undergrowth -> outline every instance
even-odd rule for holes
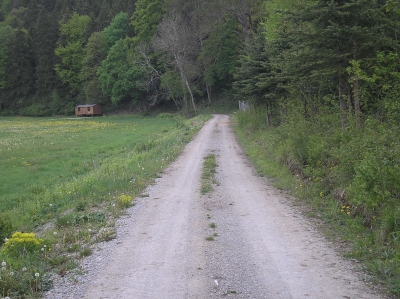
[[[348,119],[348,127],[345,132],[340,128],[339,116],[334,113],[325,113],[309,120],[296,113],[286,116],[279,126],[267,127],[263,113],[254,110],[235,114],[233,124],[242,146],[260,174],[270,177],[277,187],[285,189],[308,206],[310,216],[316,217],[329,224],[327,233],[330,237],[344,240],[351,246],[346,255],[364,262],[365,267],[373,274],[376,280],[386,285],[392,294],[400,295],[400,147],[400,134],[398,129],[373,119],[366,120],[363,126],[358,127],[352,124],[352,120]]]

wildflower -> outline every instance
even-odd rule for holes
[[[350,211],[348,211],[347,214],[348,216],[350,213]]]
[[[41,247],[41,251],[44,251],[46,249],[42,248]]]
[[[35,277],[39,277],[41,275],[39,273],[35,273]]]
[[[1,268],[3,272],[4,271],[6,270],[6,267],[3,267]]]
[[[9,275],[12,276],[14,275],[14,272],[10,272]]]
[[[2,267],[5,267],[6,266],[6,262],[3,260],[1,264]]]
[[[54,234],[56,237],[57,233],[58,232],[53,232],[53,236]]]
[[[27,270],[26,266],[25,268],[24,266],[21,270],[22,272],[26,272]]]

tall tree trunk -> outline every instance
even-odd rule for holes
[[[267,104],[266,111],[266,122],[267,126],[270,126],[270,121],[268,111],[269,111],[268,106]]]
[[[197,115],[197,110],[194,99],[193,94],[187,79],[185,79],[186,86],[189,92],[191,99],[191,100],[193,107],[194,110],[196,115]]]
[[[206,87],[207,93],[208,101],[211,105],[211,85],[210,87],[206,81]]]
[[[245,43],[248,43],[250,37],[249,36],[249,32],[250,28],[249,19],[248,20],[249,14],[247,8],[246,0],[241,0],[241,14],[237,17],[239,22],[242,26],[242,27],[243,36]]]

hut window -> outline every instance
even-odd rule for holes
[[[78,111],[80,111],[80,107],[78,107]]]
[[[88,111],[90,111],[90,107],[88,107]]]

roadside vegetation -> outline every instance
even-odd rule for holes
[[[399,25],[400,1],[364,1],[360,0],[326,1],[273,1],[264,2],[267,14],[263,23],[251,36],[241,52],[233,86],[237,98],[248,103],[250,110],[236,114],[236,130],[244,147],[261,174],[274,178],[276,185],[291,192],[309,206],[309,213],[327,223],[333,236],[346,240],[351,249],[346,248],[349,257],[363,261],[366,268],[396,296],[400,296],[400,132],[400,69],[399,44],[396,31]]]
[[[391,293],[400,295],[400,207],[398,201],[400,190],[399,166],[400,162],[400,135],[398,129],[370,118],[361,129],[354,125],[343,131],[339,123],[340,114],[326,114],[319,119],[309,120],[295,114],[279,126],[266,126],[264,113],[259,110],[252,110],[247,112],[240,112],[235,115],[233,123],[241,144],[244,148],[248,157],[254,164],[259,174],[269,177],[276,186],[288,192],[305,205],[308,215],[324,221],[323,230],[332,241],[340,241],[346,256],[362,261],[368,271],[373,274],[377,282],[386,284]]]
[[[139,116],[76,119],[58,118],[53,119],[9,118],[0,118],[0,177],[2,178],[0,188],[0,242],[3,246],[0,250],[0,298],[37,298],[45,290],[51,288],[52,274],[63,275],[73,270],[80,271],[77,267],[79,259],[91,254],[93,244],[115,238],[114,220],[127,208],[135,204],[134,198],[140,196],[146,186],[152,183],[153,179],[161,175],[164,168],[177,157],[183,147],[202,126],[207,117],[201,116],[187,120],[165,112],[154,118],[147,118]]]

